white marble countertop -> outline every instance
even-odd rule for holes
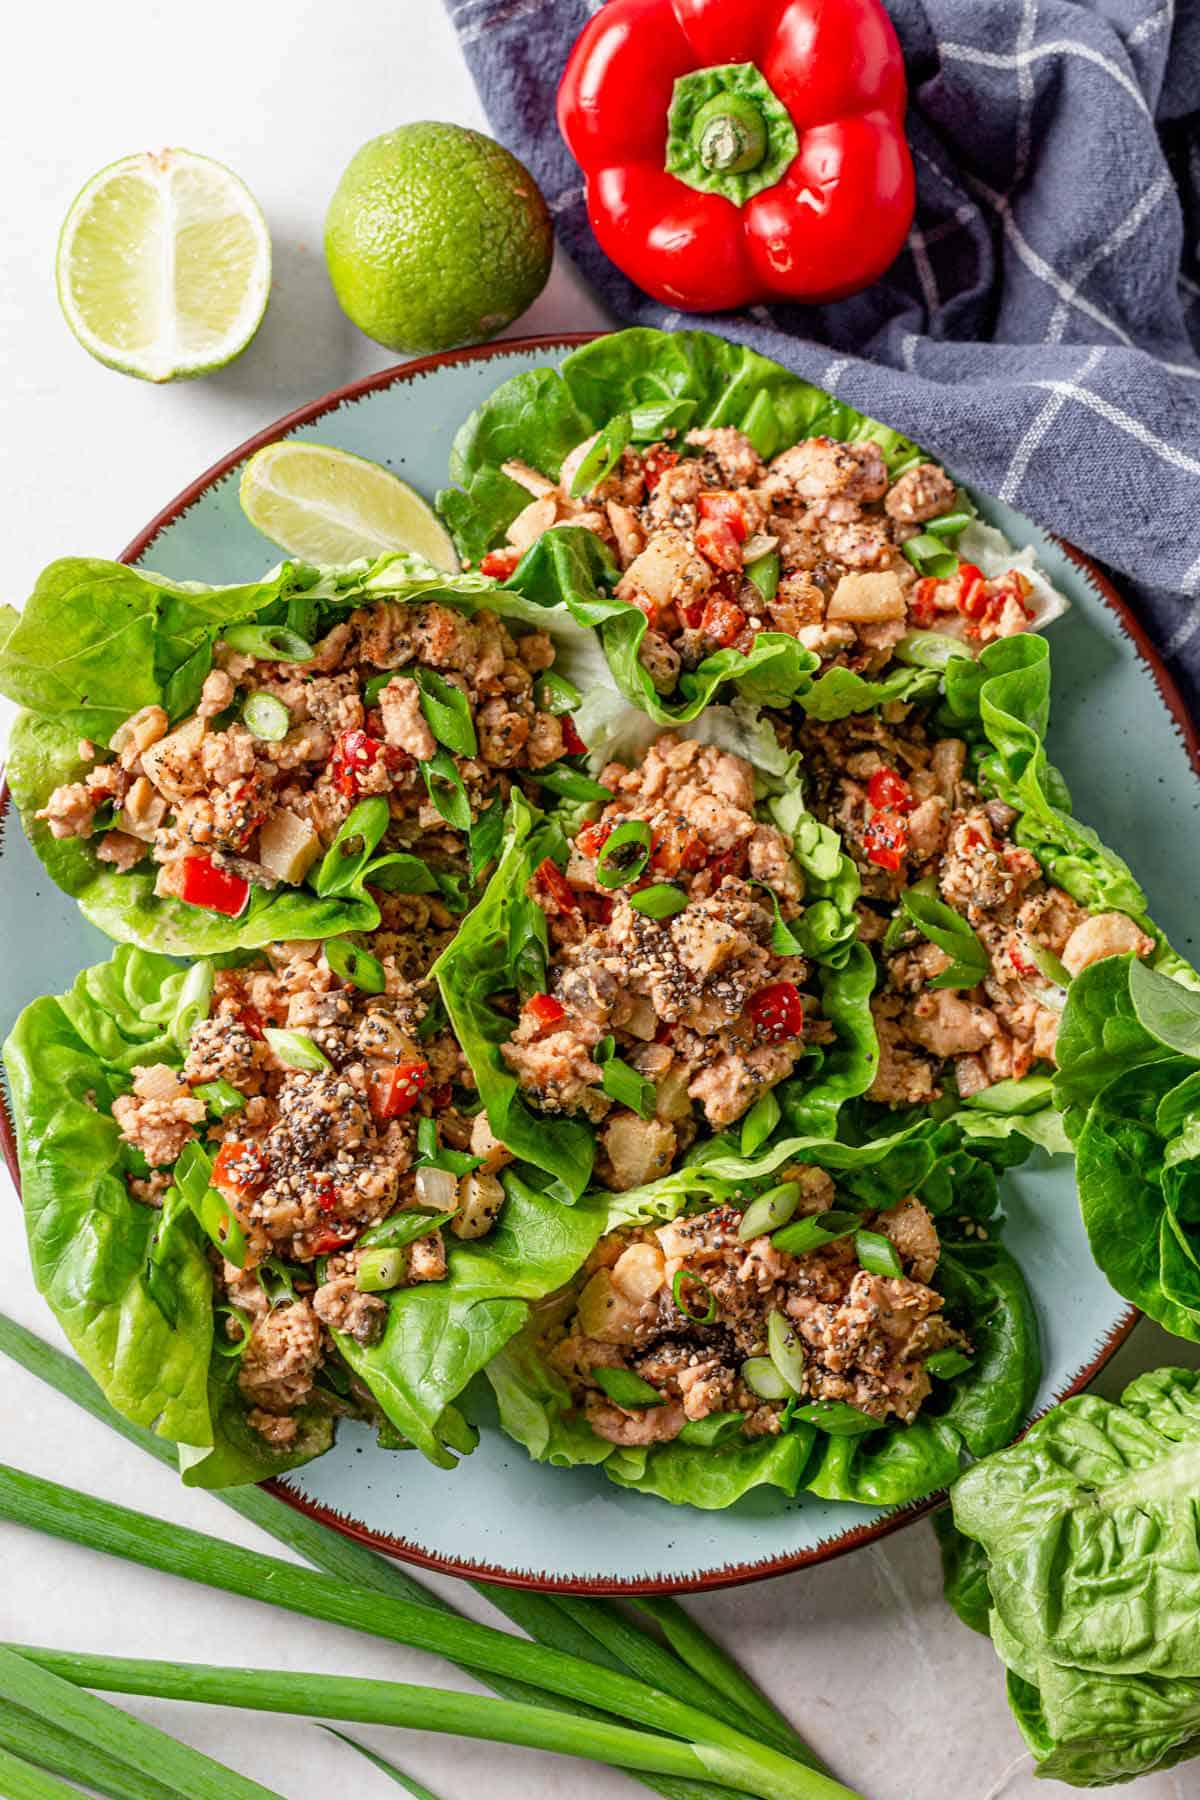
[[[341,317],[328,286],[320,246],[324,206],[344,164],[363,140],[404,121],[430,116],[483,126],[478,103],[437,0],[357,0],[339,7],[303,0],[212,0],[199,9],[142,0],[100,7],[64,0],[56,7],[24,7],[7,34],[9,57],[0,132],[6,181],[6,278],[0,289],[0,346],[5,426],[0,451],[6,598],[18,600],[50,557],[71,552],[115,554],[161,505],[222,453],[293,406],[392,360]],[[1021,1800],[1064,1789],[1033,1783],[990,1645],[963,1629],[942,1603],[933,1533],[925,1523],[818,1570],[690,1602],[701,1621],[751,1669],[849,1783],[876,1800]],[[160,389],[119,377],[87,359],[62,324],[53,293],[53,245],[72,194],[97,168],[126,152],[178,143],[226,161],[246,179],[265,209],[275,241],[275,283],[266,323],[245,357],[212,379]],[[422,1657],[0,1527],[0,1637],[94,1651],[451,1682],[444,1669]],[[261,1548],[258,1534],[19,1371],[0,1373],[0,1443],[6,1461]],[[396,1789],[333,1740],[301,1721],[132,1701],[129,1706],[294,1800],[338,1792],[379,1799]],[[444,1800],[620,1799],[636,1790],[619,1774],[482,1744],[362,1730]],[[4,1308],[38,1332],[62,1341],[30,1281],[6,1179],[0,1173],[0,1212],[11,1220],[0,1251]],[[516,331],[572,329],[605,321],[563,267]],[[1142,1366],[1199,1359],[1183,1345],[1143,1326],[1105,1376],[1109,1392]],[[1196,1766],[1126,1788],[1133,1800],[1183,1800],[1197,1791]],[[482,1617],[485,1610],[468,1592],[454,1595]]]

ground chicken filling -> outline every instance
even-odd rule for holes
[[[799,1257],[778,1249],[769,1235],[740,1239],[741,1211],[726,1205],[654,1228],[620,1230],[604,1238],[590,1260],[576,1309],[543,1343],[550,1363],[568,1382],[576,1404],[598,1435],[620,1446],[644,1446],[674,1440],[690,1425],[715,1415],[736,1414],[741,1436],[755,1438],[787,1429],[789,1399],[763,1399],[756,1389],[755,1359],[768,1358],[773,1312],[785,1323],[792,1371],[802,1365],[789,1403],[842,1402],[875,1420],[911,1422],[932,1389],[925,1358],[948,1347],[970,1355],[970,1342],[944,1318],[942,1296],[931,1285],[941,1251],[933,1220],[918,1199],[910,1197],[888,1212],[863,1215],[863,1227],[890,1240],[904,1273],[883,1277],[860,1266],[852,1235]],[[835,1204],[833,1182],[820,1168],[791,1168],[780,1177],[801,1184],[800,1216],[824,1212]],[[657,1390],[657,1403],[615,1401],[599,1371],[624,1370]]]
[[[594,436],[566,456],[557,483],[522,462],[507,462],[503,472],[534,496],[508,529],[509,548],[484,559],[485,573],[509,574],[523,551],[557,523],[583,526],[605,539],[623,570],[616,594],[643,610],[649,623],[639,654],[659,693],[672,693],[680,676],[723,647],[748,653],[760,631],[784,632],[824,659],[870,674],[887,664],[900,637],[913,628],[935,629],[977,645],[1025,630],[1033,617],[1031,582],[1015,568],[991,580],[965,561],[950,579],[922,578],[901,548],[935,520],[959,511],[955,485],[937,465],[923,463],[890,480],[882,453],[873,442],[841,443],[821,436],[801,441],[765,464],[742,431],[725,427],[689,432],[682,441],[625,449],[613,470],[580,497],[570,495]]]
[[[805,985],[810,970],[802,957],[779,955],[771,948],[774,894],[785,922],[802,913],[803,885],[785,834],[755,818],[752,769],[732,754],[666,732],[649,749],[638,768],[609,764],[601,778],[615,798],[575,836],[565,873],[548,859],[536,871],[529,892],[547,915],[550,953],[546,992],[528,997],[502,1054],[530,1102],[546,1113],[579,1113],[598,1124],[598,1178],[620,1191],[663,1176],[695,1136],[702,1119],[716,1131],[739,1119],[763,1092],[790,1074],[806,1046],[830,1041],[833,1030]],[[610,838],[633,821],[644,832],[645,867],[628,885],[605,886],[601,872]],[[641,1112],[613,1097],[612,1058],[644,1081]],[[637,910],[641,895],[666,891],[677,910],[658,918]]]
[[[539,708],[535,680],[553,663],[553,645],[545,632],[513,637],[498,617],[484,610],[469,618],[435,602],[409,605],[383,601],[338,622],[304,663],[259,659],[219,641],[196,711],[172,728],[162,706],[144,706],[121,726],[110,743],[116,760],[97,763],[83,779],[59,786],[38,814],[56,838],[100,835],[96,856],[124,872],[151,855],[158,866],[156,893],[235,915],[244,906],[251,884],[266,888],[303,882],[359,800],[385,795],[392,816],[386,848],[416,849],[434,865],[452,863],[464,844],[437,803],[476,815],[516,772],[534,772],[583,749],[569,717]],[[475,754],[453,753],[440,743],[429,720],[438,716],[422,686],[432,680],[453,688],[464,699]],[[435,757],[453,763],[454,782],[427,786],[425,773]],[[93,761],[96,747],[84,740],[80,757]],[[405,670],[380,684],[380,672]]]
[[[861,876],[860,934],[879,954],[883,978],[872,1004],[881,1057],[868,1098],[894,1105],[924,1104],[938,1097],[948,1078],[962,1097],[1027,1074],[1039,1061],[1052,1065],[1067,980],[1100,958],[1119,953],[1150,954],[1155,943],[1131,918],[1120,912],[1090,913],[1046,879],[1035,856],[1011,839],[1017,813],[999,799],[985,799],[966,777],[966,746],[961,739],[932,737],[918,715],[886,719],[905,710],[895,706],[830,724],[805,723],[797,734],[806,760],[808,803],[815,815],[838,831]],[[987,973],[975,987],[932,989],[928,984],[948,968],[952,958],[912,927],[886,943],[900,893],[922,881],[969,924],[987,956]]]
[[[344,1332],[365,1346],[377,1340],[387,1322],[387,1293],[363,1289],[363,1259],[382,1253],[358,1242],[363,1232],[401,1220],[403,1237],[417,1216],[453,1214],[447,1229],[462,1239],[483,1236],[494,1223],[505,1198],[496,1174],[508,1155],[490,1136],[483,1114],[465,1115],[456,1104],[474,1084],[455,1039],[444,1026],[428,967],[451,934],[452,921],[439,902],[416,896],[383,896],[385,925],[368,940],[383,991],[365,992],[335,976],[319,943],[272,945],[264,965],[217,971],[210,1014],[194,1027],[181,1072],[162,1064],[134,1069],[132,1093],[116,1098],[112,1111],[124,1139],[143,1154],[153,1174],[129,1180],[135,1197],[159,1205],[184,1146],[198,1138],[215,1158],[210,1179],[239,1227],[245,1247],[242,1267],[220,1259],[217,1283],[233,1309],[226,1324],[235,1343],[251,1330],[238,1370],[252,1425],[273,1443],[287,1445],[297,1436],[296,1410],[311,1397],[317,1373],[332,1349],[327,1330]],[[400,1245],[381,1284],[385,1289],[444,1279],[448,1270],[442,1231],[433,1228]],[[458,1152],[469,1168],[459,1174],[430,1165],[429,1150]],[[324,1059],[315,1069],[290,1066],[297,1039]],[[297,1035],[280,1044],[264,1035],[276,1027]],[[224,1117],[213,1117],[215,1083],[227,1084],[219,1093]]]

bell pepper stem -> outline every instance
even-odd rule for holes
[[[693,142],[701,163],[710,171],[725,173],[744,173],[759,166],[766,152],[768,140],[766,127],[760,108],[747,98],[730,91],[715,96],[697,111],[693,127]]]

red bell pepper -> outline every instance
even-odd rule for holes
[[[583,30],[571,54],[558,94],[559,128],[585,177],[590,223],[603,251],[642,289],[672,309],[717,311],[761,301],[827,301],[853,292],[875,280],[899,254],[915,207],[913,169],[903,127],[906,87],[900,47],[880,0],[609,0]]]
[[[381,1123],[404,1115],[411,1111],[428,1082],[430,1064],[421,1060],[401,1062],[374,1077],[370,1084],[368,1095],[371,1112],[376,1120]]]
[[[565,1015],[565,1008],[555,997],[547,993],[534,993],[525,1003],[523,1010],[540,1030],[558,1023]]]
[[[800,1037],[803,1031],[804,1013],[802,998],[795,984],[788,980],[766,985],[749,998],[746,1009],[755,1026],[758,1036],[768,1042],[780,1042]]]
[[[250,893],[250,882],[217,866],[209,856],[191,855],[183,858],[180,898],[186,904],[204,907],[232,918],[238,917],[246,907]]]
[[[913,811],[915,798],[909,785],[893,769],[883,768],[872,774],[868,782],[867,795],[871,807],[877,811],[890,810],[904,814]]]

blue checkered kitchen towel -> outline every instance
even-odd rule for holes
[[[773,307],[688,320],[742,340],[916,438],[973,485],[1000,496],[1117,570],[1200,719],[1200,0],[886,0],[905,51],[910,93],[908,129],[918,175],[917,219],[906,249],[883,280],[865,293],[825,307]],[[496,135],[530,166],[551,204],[561,244],[621,321],[672,327],[681,319],[634,288],[600,253],[587,224],[579,174],[554,124],[555,89],[569,49],[599,0],[446,0]]]

